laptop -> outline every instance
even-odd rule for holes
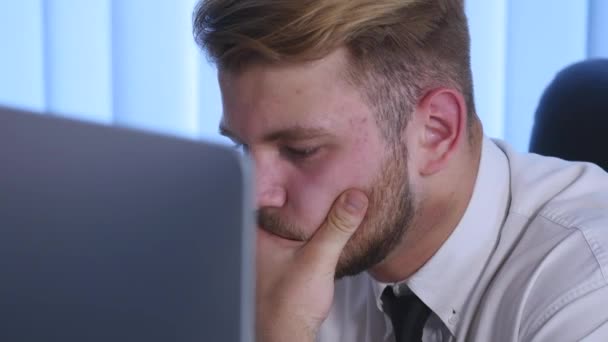
[[[211,341],[253,341],[254,311],[254,225],[248,168],[238,152],[224,146],[120,128],[98,125],[0,107],[0,341],[100,341],[192,342]]]

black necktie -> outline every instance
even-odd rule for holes
[[[411,293],[397,297],[394,293],[393,288],[389,286],[383,292],[381,298],[384,311],[391,319],[396,339],[396,342],[419,342],[422,340],[423,328],[431,312],[431,311],[415,294]]]

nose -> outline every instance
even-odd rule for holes
[[[258,208],[270,207],[279,208],[283,207],[287,199],[287,194],[285,188],[282,184],[279,165],[269,160],[264,160],[260,158],[254,158],[256,204]]]

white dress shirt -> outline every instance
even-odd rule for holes
[[[608,174],[595,165],[584,163],[574,163],[536,155],[516,153],[505,144],[484,138],[480,167],[473,195],[464,216],[454,231],[433,257],[413,276],[397,285],[410,289],[433,311],[424,328],[423,341],[608,341]],[[337,281],[333,307],[328,318],[322,326],[317,340],[321,342],[372,342],[395,341],[390,320],[381,310],[380,296],[387,285],[377,282],[368,273]]]

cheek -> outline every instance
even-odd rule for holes
[[[378,170],[379,160],[373,160],[379,155],[369,158],[361,158],[364,153],[360,150],[343,153],[341,158],[335,157],[331,160],[325,160],[315,167],[305,171],[299,171],[288,183],[288,205],[289,215],[301,229],[310,234],[314,233],[324,221],[331,207],[341,193],[348,189],[354,188],[364,190],[369,189],[376,177]]]

